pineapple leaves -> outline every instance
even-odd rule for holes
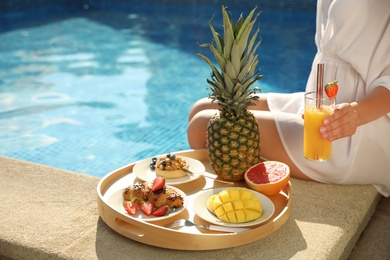
[[[227,61],[226,67],[226,71],[225,71],[226,73],[231,79],[236,78],[236,70],[237,69],[238,72],[239,70],[239,66],[238,68],[235,68],[234,64],[230,61]]]
[[[209,65],[212,70],[213,74],[217,79],[218,81],[222,81],[223,79],[222,75],[221,74],[213,64],[210,60],[210,59],[203,55],[198,53],[197,55],[204,59]]]
[[[217,46],[218,52],[222,52],[224,47],[224,43],[222,38],[220,34],[216,32],[214,28],[211,23],[213,19],[212,17],[209,22],[209,26],[214,38],[214,40]]]
[[[212,17],[209,22],[209,26],[212,34],[213,34],[214,40],[217,45],[217,48],[219,52],[221,52],[223,47],[221,44],[222,42],[223,44],[223,42],[222,38],[220,34],[216,32],[212,24],[210,23],[212,22],[214,17]]]
[[[241,14],[238,21],[237,22],[236,26],[235,27],[234,34],[236,38],[238,34],[241,29],[241,28],[243,24],[243,18],[242,14]]]
[[[212,52],[213,53],[216,60],[218,64],[218,65],[220,68],[224,68],[226,66],[226,62],[225,58],[221,55],[213,45],[210,45],[209,47]]]
[[[253,51],[252,49],[255,42],[258,36],[259,31],[260,33],[260,29],[259,27],[253,35],[250,41],[248,46],[247,47],[247,53],[251,53],[256,51],[257,48],[256,47]],[[259,46],[261,42],[261,38],[256,45]]]
[[[209,88],[212,92],[209,96],[213,101],[217,100],[221,110],[235,117],[239,116],[247,110],[249,106],[253,104],[253,101],[258,99],[256,92],[261,90],[253,85],[263,77],[257,68],[259,61],[256,52],[261,42],[258,36],[260,31],[260,26],[251,34],[252,30],[255,25],[260,14],[255,15],[256,7],[251,11],[245,19],[242,13],[236,23],[235,23],[231,14],[229,15],[225,7],[222,5],[223,27],[223,37],[215,29],[211,23],[213,18],[209,20],[209,26],[213,36],[213,43],[199,45],[202,47],[208,47],[212,53],[218,66],[214,65],[209,58],[204,55],[198,53],[198,56],[205,60],[212,70],[211,79],[207,79],[207,83],[209,84]]]
[[[230,19],[228,14],[225,9],[226,8],[222,6],[223,19],[224,29],[224,51],[225,57],[226,59],[230,59],[230,55],[232,46],[234,41],[234,32],[233,23],[232,19]]]
[[[240,70],[241,64],[241,54],[240,45],[235,42],[233,45],[232,49],[231,62],[233,66],[235,73],[235,75],[238,75]]]
[[[257,8],[256,6],[249,14],[242,25],[238,33],[237,38],[238,39],[240,39],[243,32],[244,31],[245,31],[247,26],[251,23],[251,20],[255,11]],[[254,19],[252,23],[252,24],[256,22],[257,18],[260,15],[258,14]],[[249,31],[250,31],[252,27],[251,25]]]
[[[257,8],[256,6],[249,14],[246,18],[244,23],[240,29],[240,30],[236,38],[237,38],[239,41],[244,33],[245,32],[249,32],[251,31],[253,26],[256,22],[257,18],[259,17],[260,13],[257,14],[255,18],[251,21],[252,18]],[[245,41],[246,43],[246,40]]]
[[[226,89],[227,94],[231,95],[233,91],[233,88],[234,84],[232,80],[231,79],[228,74],[223,74],[224,78],[224,81]]]

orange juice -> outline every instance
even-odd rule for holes
[[[323,119],[331,114],[333,110],[333,107],[324,105],[320,108],[316,108],[316,104],[312,104],[305,107],[304,114],[304,155],[307,159],[317,161],[325,161],[331,158],[332,150],[332,143],[326,139],[322,139],[319,129],[322,125]]]

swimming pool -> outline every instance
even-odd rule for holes
[[[123,1],[98,1],[80,6],[73,1],[61,1],[57,5],[49,4],[4,10],[0,19],[0,146],[1,155],[101,177],[126,164],[148,157],[172,151],[189,149],[186,134],[188,112],[193,102],[208,94],[206,79],[210,73],[208,66],[195,53],[204,51],[197,43],[211,42],[208,20],[214,15],[213,25],[220,27],[220,3],[187,3],[156,1],[127,3]],[[304,89],[314,53],[315,10],[311,9],[303,11],[260,5],[261,15],[259,19],[263,41],[259,49],[261,70],[264,77],[257,85],[264,91],[290,92]],[[231,4],[228,9],[236,16],[250,11],[254,5],[249,3]]]

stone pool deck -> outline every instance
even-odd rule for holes
[[[81,174],[4,157],[0,157],[0,180],[1,186],[0,195],[0,259],[214,259],[390,259],[390,199],[381,197],[372,186],[343,186],[319,184],[292,179],[293,195],[291,216],[284,225],[269,236],[247,245],[220,250],[204,251],[186,251],[165,249],[150,246],[133,241],[120,235],[108,227],[99,216],[97,206],[97,193],[96,188],[101,179]]]

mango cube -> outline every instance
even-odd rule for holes
[[[228,191],[228,192],[230,196],[230,200],[233,201],[238,201],[242,198],[240,198],[240,193],[239,189],[231,189],[229,190]]]
[[[231,202],[229,202],[224,204],[223,203],[223,207],[225,211],[226,212],[230,212],[234,211],[234,208]]]
[[[231,201],[230,195],[228,191],[226,190],[224,190],[220,192],[219,195],[220,200],[224,203]]]
[[[246,215],[244,210],[242,208],[241,210],[237,210],[235,211],[238,224],[239,223],[245,222],[247,221],[246,219]]]
[[[243,201],[239,200],[231,202],[233,203],[233,205],[234,209],[238,210],[240,209],[244,209],[244,205]]]

